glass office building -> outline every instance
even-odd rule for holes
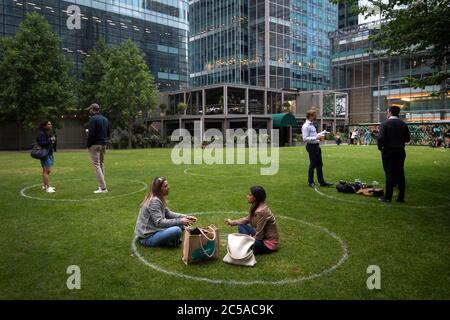
[[[304,123],[306,107],[317,107],[320,120],[320,129],[325,128],[332,130],[344,126],[347,120],[346,105],[346,94],[331,91],[330,63],[331,49],[328,33],[337,29],[337,6],[326,0],[190,0],[189,4],[189,89],[170,92],[166,97],[167,110],[159,115],[156,110],[149,120],[160,128],[160,133],[164,136],[170,135],[175,128],[192,128],[192,121],[201,121],[205,129],[213,127],[221,130],[229,128],[268,128],[272,126],[272,117],[281,113],[288,114],[300,124]],[[282,141],[291,143],[294,130],[282,127]],[[314,91],[310,95],[301,95],[298,91]],[[181,103],[186,104],[186,109],[180,111],[178,107]]]
[[[229,83],[255,86],[283,90],[311,90],[330,89],[331,85],[329,70],[331,49],[327,32],[334,31],[337,27],[337,6],[332,4],[327,0],[225,0],[221,1],[205,0],[189,0],[189,22],[190,26],[189,47],[189,68],[190,86],[195,87]]]
[[[116,45],[130,38],[138,44],[144,54],[150,69],[161,91],[179,90],[187,87],[187,36],[189,27],[187,19],[188,9],[188,0],[77,0],[73,1],[51,0],[0,0],[0,36],[13,36],[27,12],[38,12],[44,16],[61,39],[61,48],[67,57],[74,62],[76,74],[80,69],[82,62],[99,38],[104,38],[109,45]],[[77,5],[81,12],[81,29],[68,30],[67,21],[70,14],[67,10],[70,5]]]
[[[292,73],[291,88],[302,90],[331,90],[330,65],[331,47],[328,35],[329,32],[336,30],[337,26],[337,6],[332,4],[328,1],[320,0],[292,0],[292,10],[291,19],[293,32],[292,35],[292,54],[291,69]]]
[[[333,89],[348,93],[349,120],[350,124],[371,123],[376,123],[384,119],[389,105],[396,105],[400,106],[406,121],[414,122],[443,121],[450,120],[450,109],[448,105],[449,95],[438,97],[432,93],[439,90],[441,86],[428,86],[424,88],[411,88],[404,78],[408,76],[417,77],[427,76],[437,73],[419,56],[399,56],[379,57],[368,51],[368,49],[377,49],[373,41],[369,40],[369,36],[376,33],[383,24],[377,21],[338,30],[330,34],[333,48],[332,65]]]
[[[353,12],[354,7],[358,5],[358,0],[352,0],[354,1],[350,1],[343,3],[339,3],[338,6],[338,28],[340,29],[358,25],[358,13]]]

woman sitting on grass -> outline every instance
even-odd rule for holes
[[[197,219],[194,217],[172,212],[166,207],[166,200],[170,188],[167,180],[163,177],[159,177],[154,179],[144,200],[141,204],[140,212],[137,221],[135,231],[142,245],[150,247],[165,246],[179,246],[181,242],[180,238],[184,226],[192,225]]]
[[[246,199],[251,205],[250,211],[248,216],[237,220],[226,219],[225,223],[231,226],[235,226],[238,225],[238,232],[242,234],[246,234],[255,238],[255,244],[253,250],[255,254],[264,254],[273,252],[278,249],[278,234],[276,220],[270,209],[265,202],[266,196],[265,190],[259,186],[251,187]]]

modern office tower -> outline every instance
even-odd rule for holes
[[[109,45],[116,45],[130,38],[137,43],[143,52],[152,73],[161,91],[178,90],[187,87],[187,40],[188,24],[187,20],[188,6],[188,0],[77,0],[73,1],[51,0],[0,0],[0,36],[7,36],[14,35],[20,23],[28,12],[38,12],[44,16],[61,39],[61,48],[67,57],[75,63],[75,72],[79,71],[83,60],[99,38],[104,38]],[[79,6],[81,13],[81,29],[68,29],[67,20],[71,12],[67,9],[72,5]]]
[[[370,49],[376,49],[376,45],[368,37],[376,32],[383,24],[377,21],[338,30],[330,35],[333,49],[332,64],[333,89],[348,93],[349,124],[375,123],[385,119],[387,109],[389,105],[396,105],[400,106],[406,121],[415,122],[440,121],[450,120],[450,109],[448,105],[449,95],[442,97],[436,97],[432,93],[439,90],[441,86],[428,86],[422,89],[410,87],[405,79],[406,76],[419,77],[432,74],[437,71],[432,69],[419,57],[407,56],[399,56],[379,57],[368,51]]]
[[[195,0],[189,2],[189,23],[190,27],[189,46],[189,70],[190,84],[192,88],[209,85],[228,83],[250,85],[274,89],[311,90],[330,89],[329,62],[331,49],[329,44],[328,33],[337,29],[337,7],[326,0],[225,0],[221,1],[207,0]]]
[[[291,69],[292,75],[291,88],[297,89],[302,91],[319,90],[331,90],[330,67],[331,45],[328,37],[328,33],[337,30],[337,6],[332,4],[328,1],[318,0],[292,0],[292,12],[291,16],[292,28],[292,54]]]
[[[339,29],[358,25],[358,14],[354,12],[353,7],[357,5],[358,5],[358,0],[351,0],[353,1],[348,1],[344,3],[339,3],[338,6],[338,27]]]

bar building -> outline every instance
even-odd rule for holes
[[[328,33],[337,29],[337,6],[326,0],[194,0],[189,2],[189,89],[168,93],[165,101],[168,107],[163,117],[157,111],[152,116],[151,121],[159,124],[162,135],[167,136],[175,129],[180,127],[189,129],[193,127],[193,121],[202,121],[205,129],[214,128],[223,130],[227,128],[271,128],[273,114],[290,113],[300,123],[304,122],[306,109],[311,106],[318,107],[322,126],[333,131],[345,125],[347,120],[346,107],[340,108],[346,101],[346,94],[331,91],[330,61],[331,49]],[[281,138],[290,143],[292,136],[292,126]],[[177,110],[180,103],[188,104],[186,110]],[[336,113],[336,104],[340,110]],[[330,110],[324,114],[321,110]]]

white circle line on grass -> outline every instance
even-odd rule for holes
[[[137,180],[119,179],[115,179],[130,182],[134,182],[142,185],[142,187],[138,190],[123,194],[103,197],[96,198],[74,199],[58,199],[44,198],[27,195],[26,192],[27,190],[43,185],[41,184],[37,184],[30,186],[24,188],[20,190],[20,195],[26,198],[43,201],[47,201],[68,202],[75,202],[94,201],[111,199],[128,196],[136,193],[141,192],[147,189],[147,185],[143,182]],[[64,180],[58,180],[55,182],[68,181],[81,181],[84,179],[68,179]]]
[[[235,177],[240,178],[255,177],[260,176],[259,174],[255,175],[215,175],[217,174],[211,175],[203,174],[193,173],[189,171],[193,168],[185,168],[183,172],[188,175],[204,177],[212,178],[223,177]]]
[[[282,216],[276,216],[288,220],[299,222],[310,227],[316,228],[330,236],[338,242],[342,250],[342,255],[336,264],[318,273],[312,274],[311,275],[293,279],[287,279],[275,281],[264,280],[242,281],[235,280],[215,279],[189,275],[168,270],[148,261],[146,258],[141,255],[137,248],[136,243],[139,240],[137,236],[133,237],[131,244],[131,249],[134,255],[143,263],[147,266],[159,272],[172,276],[185,279],[210,283],[215,284],[242,285],[280,285],[296,283],[315,279],[331,273],[341,266],[348,258],[349,254],[347,247],[344,241],[333,232],[329,231],[327,228],[320,226],[295,218]],[[236,212],[213,211],[209,212],[203,212],[189,213],[195,215],[220,213],[235,214],[249,214],[246,212]]]
[[[314,186],[314,191],[320,195],[330,199],[345,202],[362,205],[366,205],[369,204],[373,206],[382,205],[378,203],[374,203],[366,202],[366,203],[349,199],[343,199],[330,195],[324,193],[318,190],[317,186]],[[401,208],[422,209],[430,209],[448,207],[449,205],[426,206],[418,206],[403,204],[397,205],[393,203],[390,203],[389,206],[397,208]]]

